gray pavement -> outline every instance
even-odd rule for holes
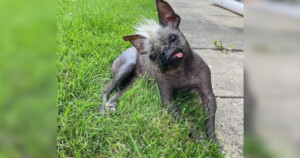
[[[168,0],[172,6],[176,13],[180,15],[182,21],[181,22],[180,27],[187,38],[190,42],[192,47],[197,48],[214,48],[213,40],[221,40],[224,45],[231,48],[231,45],[236,45],[238,49],[243,49],[243,17],[240,16],[227,10],[213,5],[211,1],[207,0],[186,0],[182,1],[174,0]]]
[[[211,70],[212,80],[212,84],[214,91],[215,95],[221,97],[233,97],[238,98],[243,97],[243,53],[239,52],[240,53],[232,53],[226,54],[219,51],[207,49],[203,50],[194,49],[204,60],[209,66]]]
[[[238,50],[243,50],[243,17],[240,16],[225,9],[212,5],[212,2],[208,0],[186,0],[182,1],[176,0],[167,0],[172,6],[176,13],[180,15],[182,20],[181,23],[180,28],[190,43],[192,48],[202,57],[211,68],[213,90],[217,98],[218,106],[216,120],[217,135],[225,149],[228,157],[243,157],[243,125],[244,127],[243,115],[243,51],[239,51],[234,53],[225,54],[217,50],[213,50],[214,46],[214,40],[221,40],[226,47],[230,47],[232,45],[236,45]]]

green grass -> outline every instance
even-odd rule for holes
[[[188,136],[188,124],[193,125],[201,132],[205,131],[203,111],[197,96],[180,94],[178,101],[180,107],[188,118],[188,122],[175,121],[162,107],[157,86],[153,80],[148,81],[144,78],[138,79],[134,86],[119,99],[116,114],[100,116],[98,110],[102,102],[101,95],[103,89],[111,79],[110,67],[116,57],[131,45],[123,41],[122,37],[133,33],[133,26],[143,18],[156,18],[157,14],[154,0],[58,0],[58,7],[57,19],[58,23],[57,46],[57,151],[58,157],[223,157],[215,145],[208,145],[209,150],[200,143],[194,143]]]

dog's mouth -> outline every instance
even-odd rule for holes
[[[160,68],[163,73],[168,69],[171,69],[175,68],[181,64],[183,60],[185,55],[181,49],[177,50],[171,52],[167,55],[162,55],[161,57],[161,61],[162,61],[160,65]]]
[[[172,58],[182,58],[183,57],[183,53],[182,52],[178,52],[174,54],[173,53]]]
[[[182,59],[184,57],[184,53],[183,55],[182,51],[177,51],[173,53],[170,55],[169,62],[171,60],[178,59]]]

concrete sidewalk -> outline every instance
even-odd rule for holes
[[[216,118],[216,122],[217,134],[227,153],[227,157],[243,157],[243,128],[244,124],[243,119],[243,43],[243,17],[222,8],[213,5],[211,1],[207,0],[186,0],[182,1],[174,0],[167,0],[171,5],[177,14],[181,16],[181,23],[180,28],[190,43],[192,48],[202,57],[211,68],[213,89],[217,99],[218,106]],[[220,40],[228,48],[235,44],[240,51],[232,53],[226,54],[219,51],[213,50],[214,46],[214,40]]]

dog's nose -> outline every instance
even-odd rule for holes
[[[164,57],[166,53],[164,52],[162,52],[162,54]]]

